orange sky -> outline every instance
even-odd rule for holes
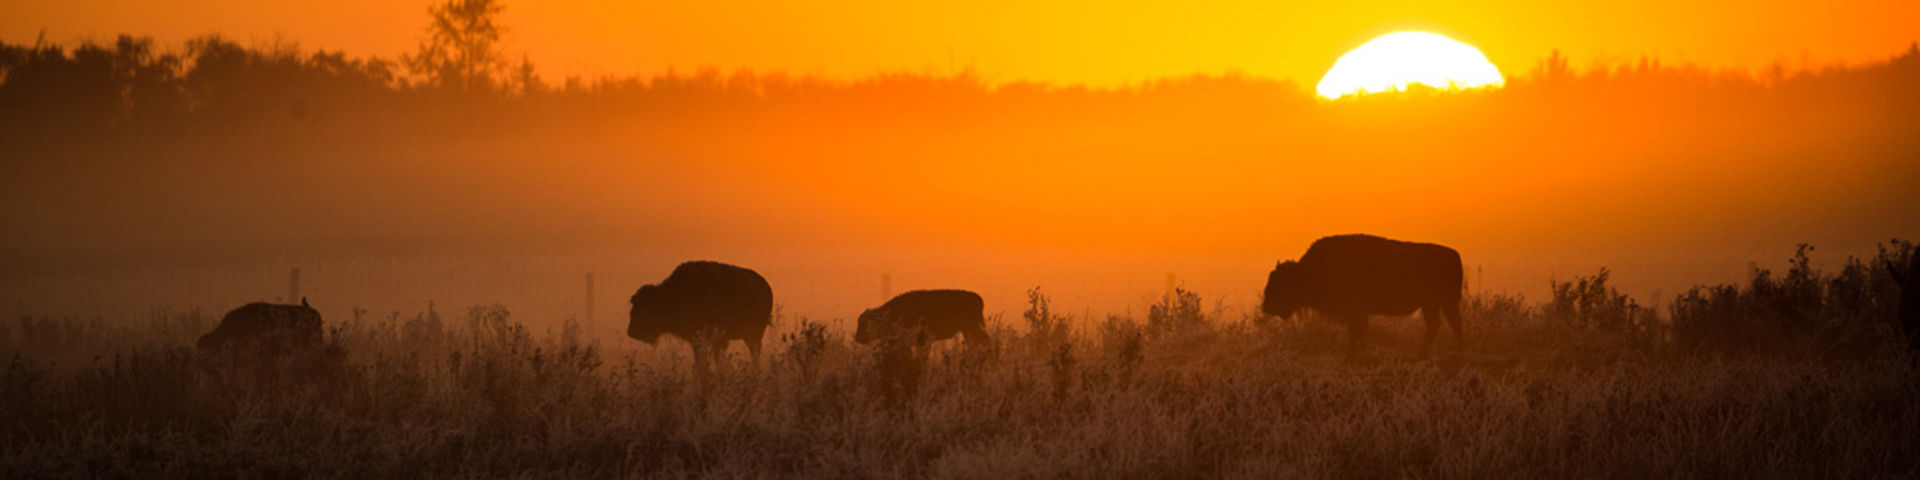
[[[879,71],[921,71],[971,66],[991,81],[1034,80],[1111,86],[1147,78],[1233,71],[1286,78],[1311,86],[1341,53],[1377,35],[1410,28],[1440,33],[1477,46],[1508,75],[1523,73],[1554,47],[1574,57],[1576,67],[1601,59],[1623,62],[1640,56],[1719,67],[1758,68],[1779,60],[1787,64],[1874,61],[1899,53],[1920,36],[1920,2],[1901,0],[1807,2],[1624,0],[1600,2],[1477,1],[1273,2],[1039,2],[996,0],[903,2],[868,0],[789,2],[704,1],[680,2],[506,0],[510,51],[527,53],[548,77],[648,74],[708,66],[856,77]],[[44,30],[49,40],[62,43],[126,33],[150,34],[167,43],[214,31],[244,42],[265,42],[279,36],[306,46],[391,58],[412,48],[426,20],[426,0],[217,0],[199,1],[64,0],[0,2],[0,41],[29,44]]]

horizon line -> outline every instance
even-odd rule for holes
[[[953,80],[970,79],[974,84],[991,89],[1012,85],[1041,87],[1047,89],[1083,89],[1093,91],[1125,91],[1199,79],[1239,79],[1292,86],[1310,93],[1317,79],[1303,80],[1287,76],[1250,73],[1243,69],[1231,68],[1213,72],[1197,71],[1181,74],[1152,75],[1111,83],[1103,82],[1040,80],[1025,78],[1000,80],[996,74],[983,73],[973,60],[963,67],[941,68],[930,63],[919,69],[874,69],[863,75],[799,73],[787,68],[728,67],[716,64],[689,66],[670,65],[651,73],[574,73],[541,82],[557,88],[576,81],[590,86],[622,82],[707,77],[781,77],[833,86],[846,86],[904,77]],[[1579,77],[1650,68],[1656,71],[1685,71],[1717,76],[1729,75],[1764,81],[1770,76],[1789,77],[1803,74],[1855,70],[1885,65],[1908,56],[1920,56],[1920,40],[1912,40],[1905,48],[1880,57],[1861,61],[1791,62],[1784,56],[1754,67],[1738,61],[1732,65],[1712,66],[1693,61],[1672,63],[1652,55],[1618,56],[1598,52],[1576,67],[1572,56],[1562,54],[1559,48],[1552,48],[1548,56],[1536,58],[1532,67],[1516,71],[1500,70],[1501,75],[1524,82],[1539,80],[1538,72],[1554,58],[1563,61],[1567,73]],[[30,43],[13,43],[0,36],[0,45],[36,50],[51,47],[67,52],[87,46],[111,47],[123,37],[152,44],[156,53],[186,56],[189,43],[213,38],[239,45],[253,53],[290,54],[303,59],[323,54],[339,55],[354,62],[382,62],[393,68],[395,81],[412,77],[400,59],[374,55],[351,55],[343,49],[309,48],[298,40],[277,36],[270,40],[256,39],[243,43],[216,32],[193,35],[174,43],[160,42],[151,34],[115,33],[110,41],[85,34],[69,42],[47,41],[43,35]],[[503,59],[501,75],[517,67],[514,61]],[[540,64],[528,59],[527,63],[538,69]]]

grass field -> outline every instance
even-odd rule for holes
[[[1649,313],[1613,291],[1599,275],[1556,286],[1553,300],[1534,304],[1517,297],[1475,296],[1468,299],[1468,347],[1455,351],[1447,335],[1434,359],[1414,359],[1422,332],[1419,320],[1376,318],[1375,348],[1362,360],[1346,362],[1344,329],[1315,318],[1280,320],[1213,308],[1191,291],[1171,296],[1142,318],[1062,318],[1037,289],[1022,319],[993,319],[997,342],[992,351],[942,344],[928,357],[883,353],[809,319],[780,318],[765,357],[755,365],[737,345],[730,362],[712,375],[694,375],[686,344],[671,340],[652,348],[624,338],[582,339],[574,328],[531,333],[500,306],[474,306],[464,314],[329,320],[328,347],[286,358],[198,353],[188,345],[217,320],[204,312],[162,312],[119,329],[95,322],[24,319],[0,329],[10,357],[0,392],[0,477],[313,477],[402,478],[429,476],[599,477],[904,477],[983,478],[1126,477],[1913,478],[1920,465],[1920,381],[1893,336],[1890,295],[1864,296],[1869,305],[1841,305],[1843,276],[1806,271],[1767,282],[1818,281],[1820,308],[1857,311],[1857,319],[1826,316],[1798,348],[1704,350],[1684,341],[1690,306]],[[1727,287],[1748,298],[1772,291],[1752,283]],[[1861,287],[1886,293],[1886,281]]]

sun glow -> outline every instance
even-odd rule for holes
[[[1349,95],[1406,89],[1409,85],[1416,84],[1447,90],[1503,86],[1503,76],[1478,49],[1437,34],[1422,32],[1398,32],[1378,37],[1342,56],[1326,74],[1316,88],[1319,95],[1331,99]]]

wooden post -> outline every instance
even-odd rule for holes
[[[300,269],[297,267],[293,267],[291,273],[289,294],[286,301],[287,304],[298,304],[301,302],[300,291]]]
[[[888,273],[883,273],[881,280],[881,302],[885,302],[892,299],[891,286],[891,275]]]
[[[581,327],[583,331],[590,332],[594,332],[595,318],[594,274],[588,271],[585,275],[584,289],[585,287],[584,300],[584,313]]]

